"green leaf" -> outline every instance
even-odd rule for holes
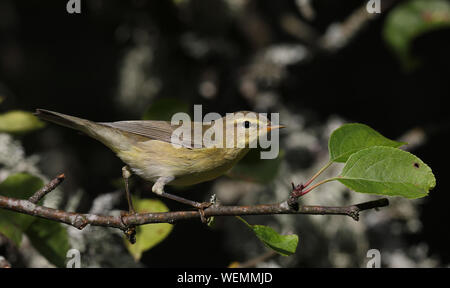
[[[247,155],[232,168],[227,174],[230,178],[253,182],[268,183],[276,178],[284,156],[284,151],[280,150],[278,157],[273,159],[261,159],[260,152],[261,154],[261,149],[250,149]]]
[[[295,234],[283,235],[278,234],[275,230],[270,227],[262,225],[251,225],[242,218],[238,216],[236,217],[247,225],[256,235],[267,247],[284,256],[289,256],[295,253],[298,243],[298,235]]]
[[[190,107],[187,103],[175,98],[162,98],[153,102],[146,112],[144,114],[142,118],[144,120],[154,120],[171,121],[172,116],[176,113],[183,112],[189,114]]]
[[[330,137],[328,147],[329,145],[330,161],[335,162],[346,162],[350,155],[363,149],[374,146],[378,146],[399,147],[405,144],[404,142],[399,142],[388,139],[367,125],[356,123],[352,123],[348,124],[344,124],[333,132]]]
[[[70,248],[68,233],[66,228],[59,223],[45,219],[37,218],[28,228],[25,232],[35,249],[41,253],[48,261],[58,267],[65,267],[66,256],[67,252]]]
[[[138,226],[136,227],[137,231],[136,236],[136,243],[132,244],[126,239],[126,246],[129,251],[135,260],[139,261],[143,253],[156,245],[166,238],[170,233],[173,227],[173,225],[166,223],[159,223],[155,224],[150,224]],[[140,213],[161,212],[167,212],[168,210],[167,206],[162,202],[158,200],[148,199],[142,199],[133,198],[133,203],[135,207],[136,212]]]
[[[69,242],[66,229],[59,223],[11,211],[0,209],[0,232],[10,239],[18,246],[20,245],[23,232],[27,235],[35,248],[52,263],[59,267],[63,267],[66,258],[66,254],[69,248]],[[0,184],[0,195],[20,199],[27,199],[43,186],[43,182],[40,178],[24,173],[19,173],[10,176]]]
[[[415,67],[420,62],[411,54],[411,44],[415,38],[428,32],[448,27],[450,27],[450,2],[443,0],[413,0],[397,5],[388,15],[384,24],[383,35],[385,40],[396,54],[405,68],[410,69]]]
[[[45,124],[33,115],[32,113],[24,111],[20,111],[16,110],[17,111],[11,111],[1,114],[0,115],[0,132],[19,134],[29,132],[44,127]]]
[[[18,173],[8,176],[4,181],[0,183],[0,195],[20,199],[27,199],[32,196],[35,192],[43,187],[43,181],[38,177],[31,175],[27,173]]]
[[[371,147],[353,154],[348,160],[342,171],[341,175],[335,179],[339,181],[351,189],[357,192],[378,194],[379,195],[400,196],[408,198],[417,198],[426,196],[431,189],[435,187],[436,181],[431,169],[421,160],[417,157],[410,153],[402,150],[390,147]]]
[[[43,186],[43,182],[40,178],[24,173],[18,173],[10,176],[1,183],[0,184],[0,195],[20,199],[27,199]],[[22,234],[36,218],[31,216],[11,211],[0,209],[0,233],[4,235],[19,247],[21,245]]]
[[[11,212],[4,213],[4,211],[0,210],[0,233],[11,241],[18,247],[20,246],[22,240],[23,228],[22,226],[26,226],[30,223],[23,223],[23,221],[17,221],[16,222],[14,218],[11,218],[12,216]]]

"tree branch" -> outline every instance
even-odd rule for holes
[[[110,227],[128,231],[130,227],[153,223],[173,223],[178,221],[201,217],[200,211],[181,211],[150,213],[139,213],[131,215],[113,216],[106,215],[86,214],[72,212],[68,212],[51,208],[36,204],[45,194],[54,189],[61,183],[64,178],[64,174],[61,174],[27,200],[11,198],[0,195],[0,208],[47,219],[70,225],[79,229],[83,229],[87,225]],[[213,205],[204,210],[204,217],[221,216],[263,215],[284,214],[336,215],[346,215],[352,217],[356,222],[359,218],[359,212],[370,209],[387,206],[389,203],[387,199],[383,198],[378,200],[342,207],[318,206],[299,206],[294,209],[285,201],[279,203],[248,206],[227,206]]]
[[[318,35],[318,31],[309,25],[310,20],[307,15],[308,22],[306,22],[297,17],[292,14],[282,15],[280,22],[281,26],[286,32],[304,42],[314,49],[325,52],[335,52],[348,45],[364,28],[370,22],[378,18],[396,4],[405,0],[383,0],[381,4],[381,13],[369,13],[366,8],[369,0],[365,0],[362,5],[353,11],[341,22],[335,22],[329,25],[326,31],[323,35]],[[307,9],[308,1],[303,1],[299,7],[301,15],[305,11],[310,11],[305,13],[311,15],[310,7]]]
[[[34,195],[27,200],[35,204],[39,202],[46,195],[52,191],[65,179],[65,175],[64,174],[60,174],[55,178],[43,187],[37,191]]]

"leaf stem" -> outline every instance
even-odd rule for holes
[[[331,160],[324,166],[315,174],[303,185],[303,188],[305,188],[309,186],[314,180],[330,166],[333,162]]]
[[[321,181],[315,184],[308,189],[301,191],[303,192],[299,195],[302,196],[308,193],[319,186],[328,182],[333,181],[337,179],[338,178],[334,177],[332,178],[328,178]]]
[[[251,225],[245,220],[240,216],[235,216],[235,217],[244,223],[248,228],[253,229],[252,225]]]

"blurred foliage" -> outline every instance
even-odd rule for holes
[[[140,260],[144,252],[152,248],[166,238],[170,233],[172,231],[173,225],[168,223],[159,223],[157,224],[149,224],[143,225],[136,227],[136,243],[132,244],[125,238],[126,247],[136,261]],[[139,199],[133,196],[133,202],[136,212],[141,213],[161,212],[165,212],[170,211],[165,204],[159,200],[147,199]]]
[[[10,133],[17,134],[22,134],[28,132],[30,132],[34,130],[39,129],[45,126],[44,122],[41,121],[32,114],[32,113],[24,111],[15,110],[0,114],[0,132]]]
[[[45,219],[37,218],[28,228],[25,232],[35,249],[39,251],[48,261],[58,267],[64,267],[65,265],[67,252],[70,248],[68,235],[66,227],[57,222]]]
[[[11,175],[0,184],[0,195],[17,199],[27,199],[43,186],[43,182],[40,178],[24,173],[18,173],[20,174]],[[16,246],[20,246],[23,232],[27,230],[27,229],[37,218],[27,215],[2,209],[0,211],[0,232],[12,241],[13,241]]]
[[[35,248],[51,263],[59,267],[63,267],[67,251],[69,248],[69,241],[66,228],[59,223],[7,210],[0,209],[0,233],[7,237],[18,247],[20,246],[23,234],[26,234]],[[27,199],[43,186],[43,182],[40,178],[24,173],[19,173],[10,176],[0,184],[0,195],[18,199]]]
[[[415,58],[411,51],[411,45],[413,40],[425,33],[444,28],[450,28],[450,3],[445,0],[411,0],[399,5],[389,13],[384,25],[384,38],[394,51],[399,58],[401,62],[406,69],[411,69],[415,67],[420,63],[419,59]]]

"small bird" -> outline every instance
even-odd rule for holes
[[[54,123],[80,131],[109,147],[126,164],[122,169],[122,176],[124,180],[130,214],[135,214],[128,186],[128,180],[133,173],[146,180],[154,183],[152,191],[161,196],[187,204],[201,210],[207,207],[212,203],[200,203],[164,192],[164,185],[172,185],[187,186],[211,180],[222,175],[231,169],[237,162],[243,158],[258,138],[273,129],[283,128],[285,126],[271,125],[270,121],[263,115],[248,111],[235,112],[234,122],[228,123],[226,116],[214,121],[222,121],[223,132],[225,140],[227,135],[233,135],[233,147],[221,145],[226,148],[211,147],[205,144],[198,145],[191,141],[182,141],[177,144],[173,142],[172,134],[182,125],[173,125],[167,121],[139,120],[101,123],[42,109],[37,109],[35,115],[40,118]],[[202,124],[202,136],[215,122],[208,125]],[[239,126],[245,131],[245,135],[233,132]],[[195,132],[193,121],[189,132]]]

